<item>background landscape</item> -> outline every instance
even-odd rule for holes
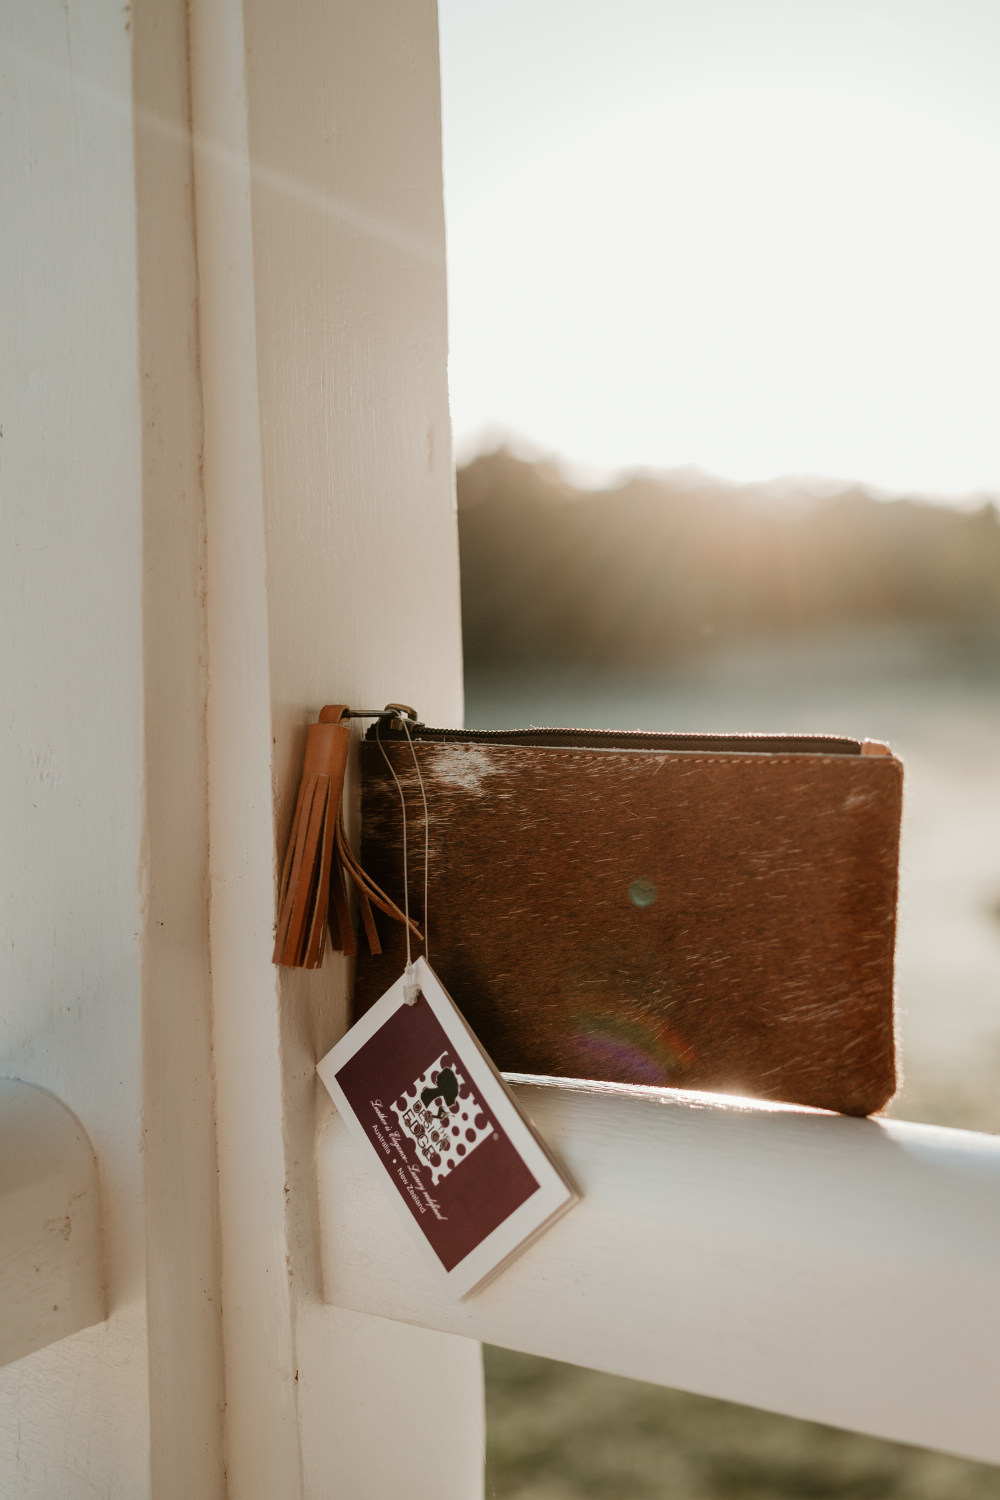
[[[1000,637],[1000,522],[990,500],[961,509],[916,498],[882,498],[861,487],[789,480],[769,484],[729,484],[693,470],[625,475],[612,489],[579,490],[553,464],[523,461],[502,446],[460,469],[458,479],[464,645],[470,671],[494,664],[557,662],[624,669],[696,662],[733,646],[769,641],[811,641],[819,628],[931,625],[940,629],[942,645],[964,657],[995,648]]]

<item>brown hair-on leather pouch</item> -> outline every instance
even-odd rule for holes
[[[410,727],[413,753],[400,720],[384,717],[361,744],[362,867],[395,903],[403,904],[402,818],[399,794],[383,755],[383,746],[406,794],[411,915],[423,929],[423,806],[412,754],[420,761],[429,811],[429,960],[500,1070],[734,1093],[864,1115],[879,1109],[895,1091],[893,964],[902,783],[902,764],[880,743],[821,736],[701,736],[558,730],[467,732]],[[405,960],[405,929],[378,913],[375,918],[384,952],[357,958],[356,1012],[363,1013],[398,976]]]

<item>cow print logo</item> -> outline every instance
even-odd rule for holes
[[[431,1171],[432,1182],[435,1186],[475,1150],[478,1145],[493,1134],[493,1127],[471,1087],[464,1077],[450,1053],[444,1052],[391,1106],[404,1133],[413,1143],[421,1159]]]

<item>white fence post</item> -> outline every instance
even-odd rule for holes
[[[276,844],[285,838],[305,723],[325,701],[414,697],[430,718],[460,723],[461,679],[457,552],[448,414],[436,18],[430,1],[138,0],[131,6],[72,0],[7,9],[3,18],[4,131],[0,210],[10,232],[0,303],[4,332],[0,409],[3,642],[14,658],[3,680],[4,1003],[0,1024],[0,1071],[49,1088],[79,1117],[96,1151],[107,1259],[108,1319],[92,1327],[93,1296],[69,1336],[0,1370],[0,1488],[5,1496],[179,1500],[382,1496],[405,1483],[408,1496],[475,1497],[481,1486],[481,1370],[475,1342],[337,1311],[322,1303],[314,1163],[315,1061],[346,1025],[347,967],[338,957],[317,974],[282,974],[271,966]],[[402,1415],[395,1445],[380,1441],[385,1408]]]
[[[370,5],[195,0],[191,11],[208,529],[209,711],[213,971],[227,1382],[227,1467],[234,1495],[272,1500],[275,1495],[378,1497],[394,1491],[462,1500],[481,1491],[481,1378],[477,1344],[336,1314],[322,1303],[313,1153],[317,1084],[313,1066],[346,1024],[347,963],[331,955],[320,974],[275,970],[270,964],[276,853],[287,835],[307,722],[327,700],[366,706],[402,696],[436,721],[462,722],[457,548],[446,380],[446,324],[435,9],[427,0],[382,0]],[[390,1410],[399,1420],[391,1440],[375,1439]],[[449,1401],[419,1403],[415,1390],[447,1392]]]
[[[150,1493],[141,1033],[144,836],[142,473],[131,39],[121,7],[90,0],[65,4],[11,5],[0,16],[4,127],[0,147],[0,218],[4,226],[4,271],[0,283],[0,642],[0,857],[3,861],[0,1072],[48,1088],[81,1120],[97,1156],[105,1239],[109,1318],[0,1369],[0,1494],[59,1500],[94,1492],[124,1500]]]

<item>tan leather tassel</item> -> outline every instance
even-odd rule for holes
[[[353,957],[356,947],[344,883],[347,874],[354,882],[371,954],[381,953],[370,902],[398,921],[406,921],[404,914],[361,870],[347,841],[342,808],[343,787],[350,742],[350,729],[344,705],[330,705],[322,710],[317,724],[308,727],[305,761],[279,892],[278,919],[273,962],[286,967],[320,968],[329,926],[333,948]],[[409,925],[419,939],[420,930],[412,920]]]
[[[336,721],[323,720],[308,728],[304,769],[282,877],[273,963],[313,969],[321,964],[327,926],[330,877],[337,822],[350,742],[349,722],[339,722],[339,707]]]

